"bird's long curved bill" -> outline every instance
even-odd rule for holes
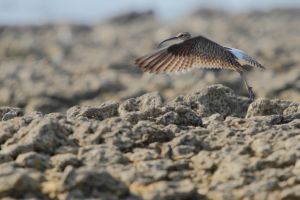
[[[160,48],[165,42],[173,40],[178,39],[177,36],[173,36],[173,37],[168,38],[164,40],[158,44],[158,48]]]

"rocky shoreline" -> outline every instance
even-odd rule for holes
[[[184,96],[179,96],[165,103],[159,93],[148,93],[139,97],[117,102],[111,101],[105,102],[98,106],[75,106],[67,110],[66,114],[54,113],[44,115],[38,112],[27,113],[17,108],[1,107],[0,137],[1,145],[0,162],[0,197],[4,199],[18,198],[45,199],[85,199],[89,198],[106,199],[294,199],[300,198],[299,174],[300,170],[299,156],[300,130],[300,103],[278,100],[258,99],[250,104],[247,98],[238,96],[229,88],[222,85],[213,85]]]
[[[300,200],[300,39],[299,9],[289,9],[233,14],[211,10],[201,9],[173,22],[160,22],[152,12],[129,14],[117,17],[100,24],[88,25],[55,24],[51,25],[15,27],[0,27],[0,199],[99,199],[104,200],[215,199],[269,199]],[[259,60],[268,69],[264,71],[247,71],[247,78],[257,97],[253,103],[248,100],[246,90],[237,73],[230,71],[197,70],[184,74],[171,76],[143,74],[133,63],[135,58],[153,50],[161,40],[180,31],[186,31],[207,36],[222,44],[242,49]]]

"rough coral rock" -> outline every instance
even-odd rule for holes
[[[299,181],[300,116],[298,112],[298,103],[278,100],[259,99],[250,104],[227,87],[219,85],[214,85],[204,89],[166,102],[156,93],[145,94],[119,103],[107,101],[99,106],[76,106],[69,109],[66,115],[62,113],[52,113],[45,115],[38,113],[26,113],[22,116],[16,116],[0,122],[1,136],[0,170],[3,175],[0,181],[0,198],[29,198],[52,199],[89,198],[116,199],[234,199],[248,198],[295,199],[299,196],[297,188]],[[139,117],[129,121],[128,114],[136,113]],[[244,106],[249,106],[248,113]]]

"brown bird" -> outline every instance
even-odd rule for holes
[[[245,66],[250,66],[264,69],[264,67],[253,58],[242,51],[238,49],[223,46],[202,36],[192,37],[190,33],[186,32],[182,32],[174,36],[169,38],[161,42],[158,47],[161,47],[165,42],[179,39],[182,42],[159,49],[154,52],[136,59],[135,64],[144,71],[153,73],[176,72],[188,70],[194,68],[203,68],[228,69],[237,71],[240,75],[242,80],[244,81],[248,91],[250,100],[254,101],[254,93],[251,86],[249,86],[243,73]]]

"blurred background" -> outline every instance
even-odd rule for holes
[[[195,35],[202,35],[224,45],[241,49],[254,57],[268,69],[264,71],[252,70],[247,72],[248,81],[256,93],[257,97],[276,98],[294,101],[300,101],[300,0],[242,0],[230,0],[226,1],[218,0],[184,0],[179,1],[167,0],[118,0],[114,1],[94,0],[0,0],[0,106],[19,106],[28,111],[38,110],[46,113],[58,111],[64,111],[71,106],[80,104],[91,105],[98,105],[104,101],[111,100],[117,101],[141,95],[147,92],[157,91],[167,100],[172,99],[178,95],[191,92],[211,84],[220,83],[230,87],[235,90],[238,95],[247,95],[247,92],[237,73],[231,71],[205,70],[196,69],[191,72],[177,75],[160,75],[144,74],[133,64],[135,58],[146,54],[155,49],[158,43],[168,37],[182,31],[188,31]]]

